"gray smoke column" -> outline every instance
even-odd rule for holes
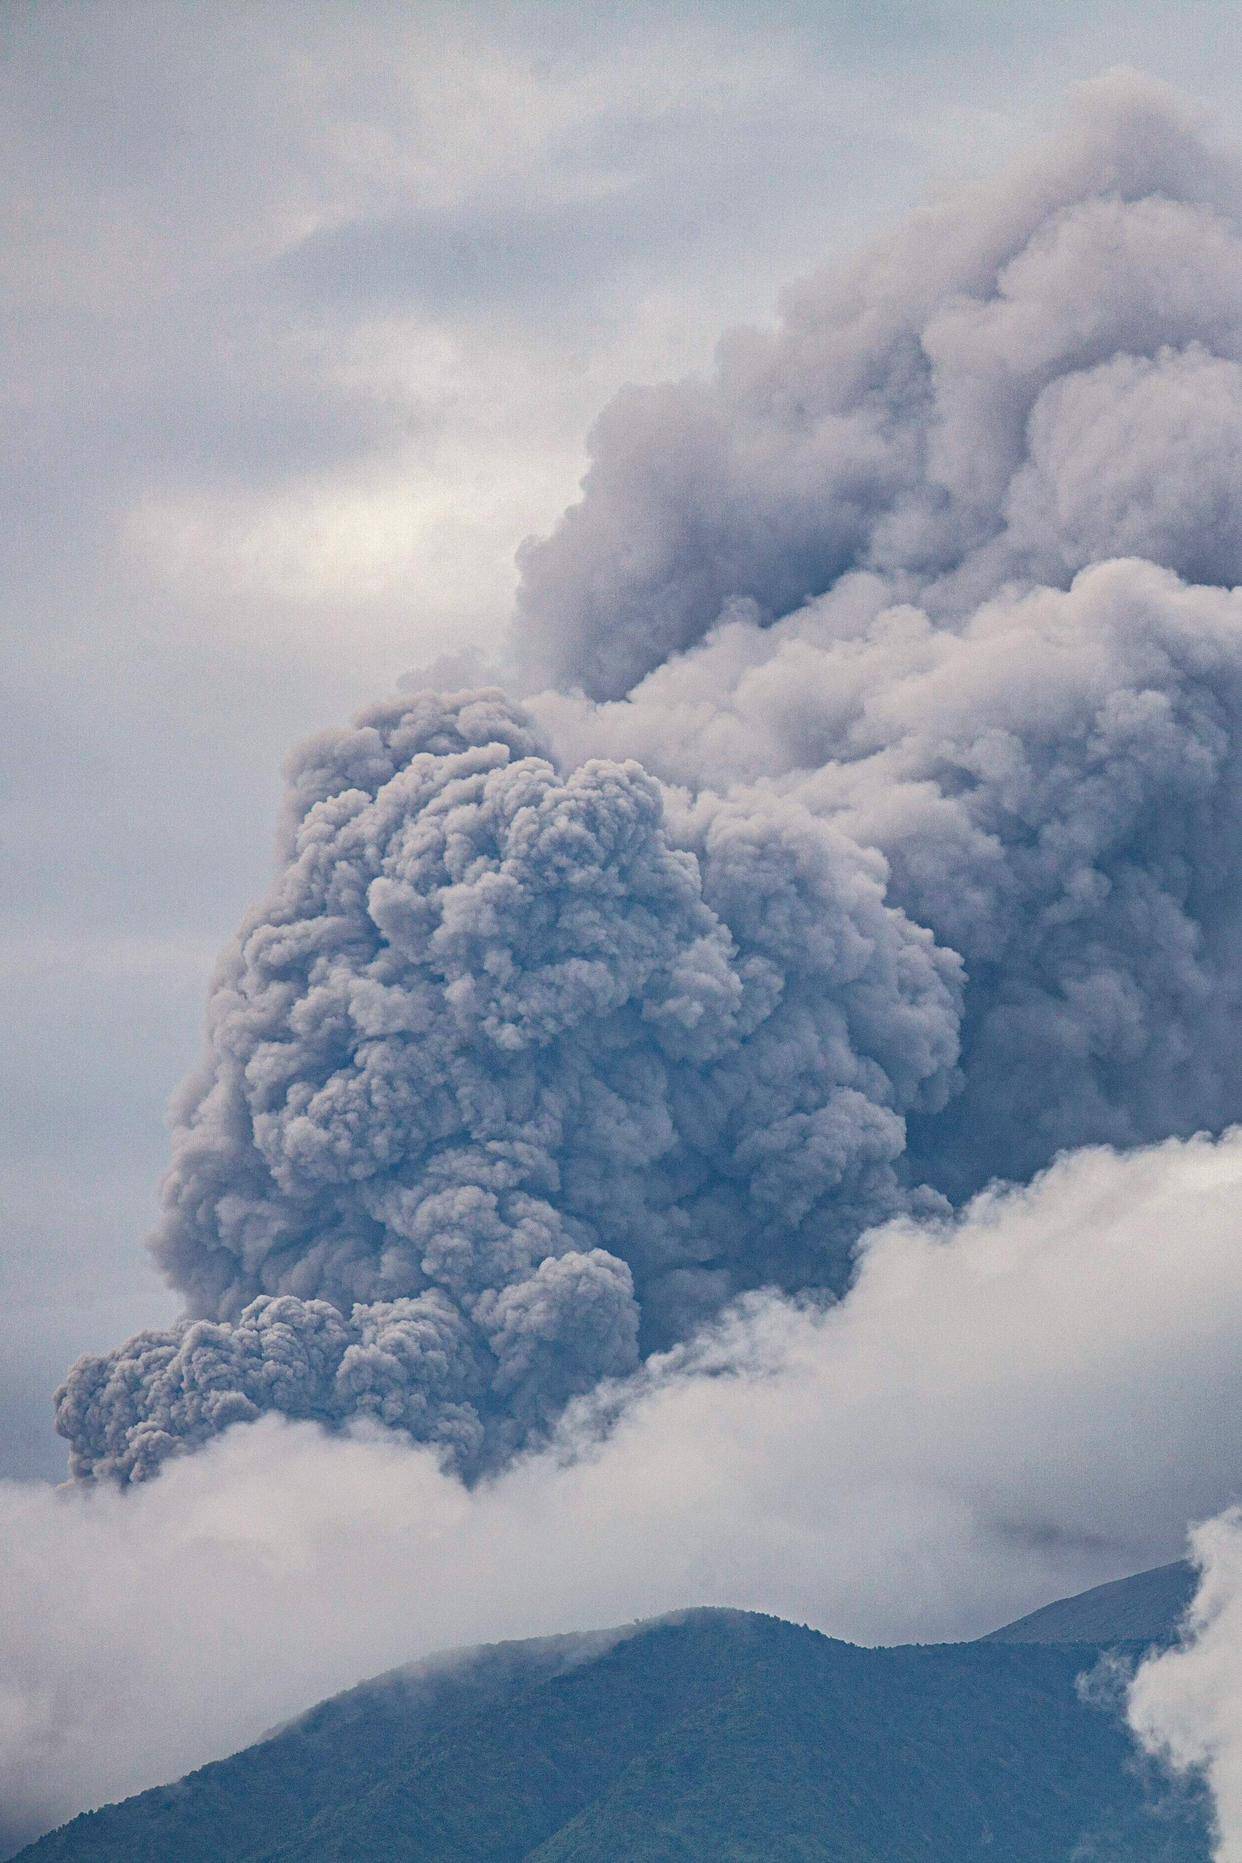
[[[584,732],[619,754],[638,754],[670,781],[724,784],[738,768],[729,803],[804,811],[885,858],[888,899],[962,958],[966,980],[961,1089],[945,1109],[910,1121],[911,1168],[956,1200],[997,1176],[1026,1179],[1061,1149],[1095,1141],[1126,1145],[1228,1124],[1242,1116],[1242,898],[1242,592],[1182,584],[1170,571],[1129,558],[1084,569],[1070,588],[1003,593],[948,630],[871,578],[854,580],[770,629],[735,619],[702,647],[649,677],[627,700],[604,705],[548,695],[537,706],[558,741],[570,748]]]
[[[844,273],[797,286],[774,333],[730,336],[711,379],[625,393],[601,419],[583,498],[550,539],[527,550],[517,640],[537,690],[520,710],[495,691],[413,696],[312,744],[293,762],[281,877],[225,959],[213,992],[207,1062],[182,1099],[156,1254],[188,1303],[186,1324],[76,1365],[58,1399],[79,1474],[147,1475],[169,1454],[269,1408],[334,1424],[369,1416],[433,1444],[470,1476],[547,1433],[568,1401],[630,1371],[749,1289],[840,1293],[861,1231],[894,1214],[942,1209],[996,1175],[1026,1178],[1065,1146],[1149,1141],[1242,1118],[1242,751],[1242,247],[1238,173],[1169,95],[1124,72],[1083,90],[1066,133],[998,183],[926,212]]]
[[[1082,89],[1063,136],[1000,182],[922,214],[851,268],[788,292],[778,329],[727,338],[712,379],[626,393],[602,418],[583,498],[550,539],[526,551],[525,640],[529,660],[560,682],[532,703],[562,754],[632,755],[693,795],[778,796],[884,856],[888,899],[962,957],[967,981],[961,1092],[944,1114],[912,1121],[910,1168],[956,1199],[997,1176],[1027,1178],[1059,1149],[1101,1140],[1122,1146],[1224,1125],[1242,1114],[1238,1030],[1242,1000],[1242,602],[1242,248],[1238,168],[1211,148],[1190,110],[1159,87],[1123,71]]]
[[[1061,581],[1091,560],[1129,553],[1147,554],[1192,578],[1233,583],[1242,571],[1242,534],[1236,498],[1242,341],[1242,248],[1238,241],[1239,168],[1209,145],[1194,113],[1168,90],[1121,70],[1077,91],[1061,135],[1003,177],[920,213],[850,265],[813,276],[784,293],[778,327],[726,336],[712,377],[625,391],[597,422],[583,497],[548,540],[525,546],[521,641],[534,676],[603,699],[620,697],[647,673],[708,634],[730,603],[748,601],[762,623],[788,613],[858,568],[885,573],[945,617],[959,616],[1013,579]]]
[[[959,1016],[958,961],[885,902],[883,863],[802,810],[719,804],[670,841],[660,786],[637,765],[592,761],[565,775],[539,753],[528,722],[495,691],[403,700],[305,748],[291,767],[284,873],[222,964],[211,999],[209,1060],[183,1094],[155,1253],[189,1303],[192,1322],[76,1365],[57,1401],[78,1474],[148,1475],[170,1453],[269,1408],[335,1423],[366,1415],[440,1446],[459,1469],[475,1473],[547,1428],[568,1399],[678,1337],[740,1289],[840,1284],[859,1229],[911,1202],[899,1173],[907,1110],[941,1104],[952,1079]]]

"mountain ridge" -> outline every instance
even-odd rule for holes
[[[781,1619],[742,1611],[694,1609],[616,1629],[496,1645],[395,1670],[319,1704],[261,1742],[165,1786],[77,1818],[19,1853],[26,1863],[167,1863],[365,1863],[407,1858],[425,1863],[604,1863],[613,1859],[800,1859],[815,1863],[996,1863],[1047,1863],[1059,1857],[1130,1863],[1207,1863],[1210,1824],[1200,1791],[1175,1787],[1138,1758],[1114,1707],[1093,1705],[1077,1682],[1096,1665],[1107,1643],[1012,1637],[1029,1618],[973,1643],[864,1649]],[[1111,1601],[1116,1621],[1133,1621],[1123,1583]]]
[[[1048,1604],[989,1633],[979,1641],[1020,1643],[1065,1642],[1141,1642],[1160,1645],[1172,1641],[1196,1588],[1197,1572],[1187,1561],[1177,1561],[1098,1586]]]

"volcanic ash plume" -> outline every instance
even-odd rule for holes
[[[1235,493],[1242,398],[1242,254],[1237,221],[1242,175],[1207,143],[1192,112],[1164,88],[1122,70],[1078,91],[1062,135],[998,181],[926,210],[850,266],[813,276],[785,293],[779,327],[728,335],[713,378],[625,391],[598,421],[583,496],[551,538],[524,549],[523,646],[529,663],[558,686],[580,685],[593,698],[617,698],[672,654],[705,637],[731,602],[749,600],[764,621],[786,614],[861,566],[898,578],[944,617],[957,617],[1014,579],[1058,582],[1093,560],[1131,553],[1149,556],[1193,580],[1233,583],[1242,577],[1242,527]]]
[[[958,961],[885,902],[881,862],[802,810],[719,804],[671,842],[659,785],[635,764],[592,762],[565,776],[536,751],[529,727],[498,693],[416,697],[304,749],[292,772],[286,868],[224,961],[212,997],[208,1064],[183,1097],[156,1252],[198,1319],[77,1365],[57,1401],[79,1473],[149,1474],[168,1453],[268,1408],[333,1421],[368,1415],[442,1446],[459,1468],[474,1471],[546,1427],[569,1397],[636,1365],[640,1351],[672,1341],[742,1288],[841,1283],[851,1243],[865,1225],[912,1202],[899,1176],[906,1110],[940,1104],[951,1083],[959,1020]]]
[[[561,682],[533,705],[563,754],[629,755],[692,793],[780,795],[884,857],[888,898],[964,960],[963,1090],[945,1116],[911,1123],[914,1169],[957,1200],[997,1175],[1025,1180],[1059,1149],[1097,1141],[1128,1145],[1225,1125],[1242,1112],[1239,1059],[1242,649],[1242,272],[1239,169],[1211,149],[1185,107],[1134,74],[1117,73],[1083,90],[1064,136],[1002,182],[925,213],[845,273],[813,279],[788,294],[777,331],[727,338],[713,379],[626,393],[600,421],[583,499],[549,540],[526,551],[525,645],[529,660]]]
[[[1067,133],[1001,182],[927,212],[839,277],[792,290],[775,333],[730,336],[711,379],[624,394],[602,417],[582,502],[526,557],[517,642],[538,690],[520,710],[496,692],[418,694],[306,748],[293,763],[283,873],[226,958],[213,992],[207,1062],[182,1099],[157,1254],[189,1306],[186,1325],[78,1363],[58,1399],[79,1474],[147,1475],[170,1453],[269,1408],[335,1423],[368,1415],[433,1444],[470,1475],[548,1432],[568,1401],[682,1339],[742,1291],[842,1292],[860,1233],[890,1216],[942,1211],[996,1176],[1027,1178],[1066,1146],[1143,1143],[1241,1117],[1239,869],[1242,853],[1242,523],[1242,183],[1175,100],[1123,73],[1083,91]]]

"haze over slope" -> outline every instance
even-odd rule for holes
[[[1057,1600],[989,1633],[984,1641],[1111,1644],[1118,1642],[1165,1645],[1174,1642],[1198,1586],[1198,1574],[1188,1561],[1179,1561],[1099,1586],[1070,1598]]]

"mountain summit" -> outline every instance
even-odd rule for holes
[[[608,1632],[499,1645],[394,1671],[324,1703],[264,1741],[171,1785],[79,1818],[21,1853],[31,1863],[342,1863],[484,1859],[549,1863],[724,1859],[821,1863],[1040,1863],[1081,1857],[1123,1863],[1207,1863],[1211,1844],[1203,1802],[1141,1765],[1113,1704],[1078,1684],[1112,1642],[1100,1593],[1085,1593],[972,1644],[862,1649],[778,1619],[738,1611],[702,1610]],[[1138,1620],[1136,1600],[1180,1593],[1165,1569],[1103,1590],[1124,1632]],[[1076,1642],[1048,1636],[1056,1610],[1072,1630],[1074,1607],[1104,1635]]]

